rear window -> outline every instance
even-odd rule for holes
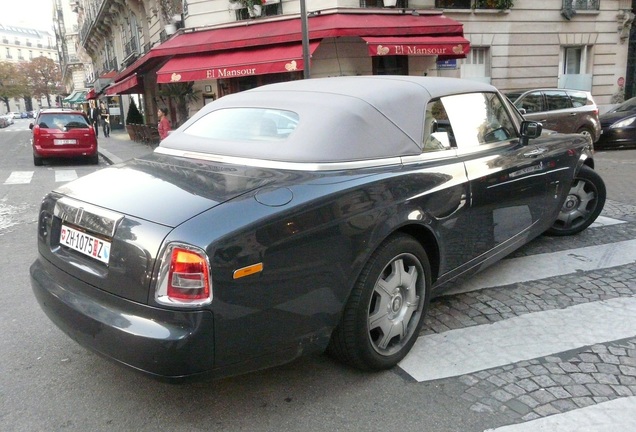
[[[586,92],[581,92],[575,91],[573,92],[569,92],[570,98],[571,96],[572,103],[575,108],[584,106],[588,104],[588,98]]]
[[[45,114],[41,114],[38,120],[38,124],[41,128],[65,130],[80,128],[89,128],[90,126],[83,115],[79,114],[67,113],[47,113]]]
[[[257,108],[230,108],[214,111],[209,113],[184,130],[184,134],[205,138],[229,141],[273,141],[286,139],[296,128],[299,121],[299,115],[293,112],[284,110]]]

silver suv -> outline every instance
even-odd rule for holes
[[[506,92],[506,95],[522,113],[526,119],[542,123],[544,128],[563,133],[578,133],[589,135],[594,143],[599,139],[601,132],[597,106],[589,92],[579,90],[561,89],[532,89],[532,90],[513,92]]]

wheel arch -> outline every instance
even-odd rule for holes
[[[439,274],[440,262],[440,254],[439,245],[437,239],[431,230],[421,225],[415,224],[410,224],[401,227],[394,232],[407,234],[416,239],[424,249],[428,257],[431,271],[431,277],[433,284],[437,279]]]

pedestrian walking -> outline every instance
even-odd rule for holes
[[[108,108],[105,106],[104,102],[100,102],[100,113],[103,129],[104,135],[105,137],[109,137],[110,133],[110,116]]]
[[[167,108],[159,108],[157,114],[159,119],[158,128],[159,135],[161,140],[165,139],[168,135],[168,133],[171,129],[170,121],[167,116],[168,112]]]
[[[99,107],[96,106],[94,100],[90,100],[89,105],[89,120],[94,129],[97,138],[99,135],[99,125],[101,117]]]

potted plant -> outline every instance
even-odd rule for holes
[[[512,8],[514,5],[514,0],[477,0],[474,7],[482,9],[493,9],[506,10]]]
[[[131,140],[136,141],[136,130],[134,125],[139,125],[144,124],[143,116],[136,105],[135,100],[131,98],[126,118],[126,129],[128,133]]]

